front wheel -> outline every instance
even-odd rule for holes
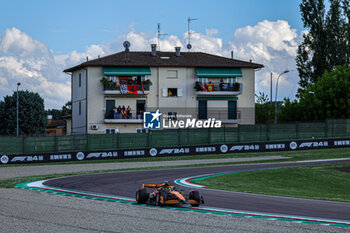
[[[192,207],[197,207],[199,206],[201,202],[201,198],[198,191],[191,191],[189,197],[189,199],[191,199],[199,203],[191,204]]]

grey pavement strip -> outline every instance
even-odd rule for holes
[[[283,221],[263,220],[263,219],[207,214],[172,210],[159,207],[140,206],[115,202],[96,201],[80,198],[49,194],[44,192],[16,189],[0,189],[0,221],[1,225],[0,232],[12,233],[31,232],[126,232],[241,232],[282,232],[286,233],[305,232],[343,232],[348,229],[321,225],[297,223]]]
[[[288,159],[288,157],[278,156],[260,156],[258,157],[232,158],[220,159],[211,159],[189,160],[162,161],[146,162],[119,162],[111,163],[113,162],[105,163],[93,163],[89,164],[85,163],[81,164],[53,165],[40,165],[28,166],[6,167],[0,167],[0,179],[28,176],[41,175],[55,174],[75,172],[89,171],[108,170],[117,169],[140,168],[152,167],[167,166],[172,166],[191,165],[202,164],[223,163],[241,162],[258,161],[271,160]]]

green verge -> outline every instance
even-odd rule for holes
[[[239,172],[209,177],[205,179],[194,179],[190,181],[194,183],[208,186],[208,188],[242,192],[274,195],[315,199],[324,200],[350,202],[350,196],[349,192],[350,188],[350,173],[337,170],[334,168],[350,167],[350,163],[336,163],[338,164],[316,165],[310,166],[272,169],[268,169],[251,171]]]
[[[283,161],[299,161],[304,160],[327,159],[342,158],[346,158],[350,157],[350,148],[338,148],[336,149],[327,149],[305,150],[296,151],[274,152],[266,152],[244,153],[217,154],[197,155],[174,156],[164,157],[133,158],[123,159],[101,160],[80,161],[64,162],[45,163],[29,164],[20,164],[4,165],[0,165],[0,167],[23,166],[32,166],[68,164],[101,163],[112,163],[135,162],[144,162],[165,161],[188,160],[211,159],[236,158],[254,157],[265,156],[275,156],[277,155],[282,156],[289,157],[289,159]]]

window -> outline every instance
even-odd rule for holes
[[[138,133],[147,133],[147,130],[142,128],[137,128],[136,131]]]
[[[115,76],[107,76],[107,78],[108,80],[117,84],[119,84],[119,81],[117,77]]]
[[[107,128],[106,130],[106,134],[114,134],[119,132],[118,128]]]
[[[79,73],[79,87],[81,87],[81,73]]]
[[[176,88],[168,88],[168,97],[177,97],[178,95],[178,89]]]
[[[167,73],[167,79],[177,79],[178,77],[178,71],[176,70],[168,70]]]
[[[237,78],[235,77],[230,77],[232,78],[228,78],[227,81],[229,84],[233,84],[237,82]]]
[[[81,101],[79,101],[79,115],[81,115]]]
[[[183,89],[179,88],[162,88],[163,97],[178,97],[183,96]]]
[[[208,83],[208,78],[198,78],[198,81],[204,85],[206,83]]]
[[[177,120],[177,112],[168,112],[168,120]]]

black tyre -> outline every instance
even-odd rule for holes
[[[138,189],[136,192],[136,200],[138,204],[145,204],[147,201],[149,197],[149,194],[148,194],[146,189]]]
[[[191,206],[196,207],[198,207],[200,205],[201,201],[201,199],[198,191],[191,191],[189,196],[189,200],[190,199],[194,200],[198,202],[198,204],[191,204]]]

